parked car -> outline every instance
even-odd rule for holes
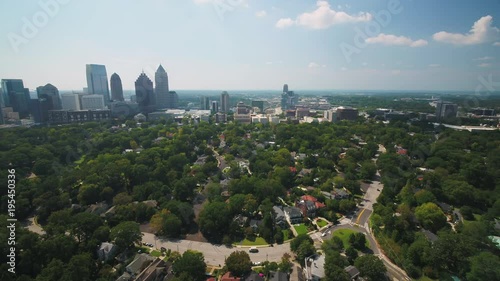
[[[249,250],[250,253],[257,253],[260,251],[255,247],[251,247]]]

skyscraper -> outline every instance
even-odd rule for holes
[[[29,106],[30,98],[29,89],[25,88],[22,79],[2,79],[1,82],[2,93],[0,103],[4,107],[12,107],[14,112],[18,112],[21,119],[29,116]]]
[[[110,98],[107,75],[106,69],[104,65],[88,64],[86,66],[87,86],[89,94],[94,95],[94,94],[103,96],[104,102],[107,106],[108,102],[109,104]]]
[[[208,97],[204,96],[200,97],[200,109],[203,110],[210,110],[210,101]]]
[[[436,104],[436,118],[439,123],[443,120],[451,118],[457,117],[458,109],[458,105],[450,102],[442,101],[438,101]]]
[[[81,99],[81,106],[82,110],[95,110],[104,109],[105,105],[104,106],[103,96],[101,95],[83,95]]]
[[[298,102],[298,97],[293,91],[289,91],[288,89],[288,85],[286,83],[283,87],[283,92],[281,96],[281,109],[284,110],[293,109]]]
[[[61,100],[58,89],[56,87],[49,83],[44,86],[37,87],[37,93],[38,99],[46,99],[48,103],[49,102],[51,110],[57,110],[62,109],[62,105]]]
[[[140,111],[145,114],[153,112],[156,108],[156,101],[154,91],[153,83],[143,71],[135,82],[135,87],[136,99],[139,106]]]
[[[230,102],[229,99],[229,94],[225,91],[224,90],[221,94],[220,101],[220,107],[221,107],[220,111],[226,113],[229,111]]]
[[[211,101],[211,110],[213,114],[217,113],[219,110],[219,105],[218,101]]]
[[[159,108],[173,108],[171,104],[169,104],[169,90],[168,75],[164,68],[163,68],[161,64],[160,64],[156,72],[155,73],[155,92],[157,104],[158,109]]]
[[[284,84],[283,89],[283,93],[287,93],[288,91],[288,85],[286,84]]]
[[[178,107],[178,94],[174,91],[169,91],[168,93],[167,100],[167,104],[166,108],[173,109],[179,108]]]
[[[117,73],[113,73],[111,76],[110,81],[111,93],[111,97],[113,101],[124,101],[123,93],[123,89],[121,80],[118,74]]]

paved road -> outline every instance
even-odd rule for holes
[[[225,258],[235,251],[248,251],[249,247],[234,247],[230,248],[223,245],[215,245],[208,243],[184,240],[170,240],[157,238],[152,234],[143,232],[143,237],[141,241],[155,245],[155,248],[159,249],[162,247],[183,253],[187,250],[195,250],[203,253],[207,264],[214,265],[225,264]],[[252,262],[274,261],[279,262],[285,252],[291,254],[289,243],[285,243],[280,245],[274,245],[274,247],[260,247],[258,253],[249,253]]]

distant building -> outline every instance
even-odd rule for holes
[[[124,101],[123,91],[122,82],[120,77],[117,73],[113,73],[111,76],[110,80],[111,92],[111,99],[114,101]]]
[[[165,108],[172,109],[177,109],[178,107],[178,95],[176,91],[169,91],[168,95],[167,96],[167,107]]]
[[[252,101],[251,105],[253,109],[254,108],[258,108],[260,111],[260,113],[264,113],[264,101]]]
[[[138,113],[139,113],[139,106],[137,103],[133,102],[118,101],[114,101],[110,103],[110,108],[112,117],[117,118],[126,118],[134,116]]]
[[[51,105],[51,109],[55,110],[62,109],[62,105],[61,100],[58,89],[56,87],[49,83],[44,86],[37,87],[37,95],[39,99],[45,98]]]
[[[298,107],[295,112],[295,117],[299,119],[304,117],[309,116],[310,112],[310,108]]]
[[[286,219],[288,220],[290,224],[299,224],[303,222],[303,217],[302,213],[300,209],[295,207],[284,207],[284,211]]]
[[[81,106],[82,110],[91,110],[104,109],[105,107],[105,103],[102,95],[86,95],[81,97]]]
[[[478,108],[473,108],[471,113],[477,116],[493,116],[495,115],[495,111],[494,109]]]
[[[79,110],[81,109],[79,97],[77,94],[62,94],[61,97],[62,105],[62,109],[69,110]]]
[[[252,120],[251,117],[250,110],[243,102],[239,102],[237,105],[235,114],[234,115],[234,120],[237,122],[244,124],[250,124]]]
[[[78,111],[58,110],[49,110],[48,113],[48,124],[58,124],[77,123],[93,121],[102,121],[109,120],[111,114],[110,110],[82,110]]]
[[[227,121],[227,114],[221,112],[217,112],[219,113],[216,113],[215,118],[215,122],[218,123],[226,123]]]
[[[0,102],[0,107],[12,107],[13,111],[19,113],[20,118],[26,118],[30,114],[29,109],[30,98],[29,89],[24,88],[23,79],[3,79],[0,81],[2,92]]]
[[[458,105],[453,103],[442,101],[438,101],[436,104],[436,119],[439,123],[440,122],[445,119],[458,117],[457,116],[458,110]]]
[[[357,119],[358,117],[358,110],[354,108],[350,107],[344,107],[342,106],[337,108],[337,118],[339,121],[344,120],[349,120],[353,121]]]
[[[114,257],[115,254],[117,249],[117,246],[112,243],[106,242],[102,242],[97,252],[97,254],[99,258],[99,260],[103,261],[107,261]]]
[[[109,91],[107,74],[106,69],[104,65],[90,64],[86,64],[87,85],[87,89],[89,94],[94,95],[99,95],[103,96],[104,103],[107,105],[110,101],[110,95]]]
[[[201,97],[200,98],[200,109],[203,110],[210,110],[210,101],[209,97],[203,96]]]
[[[156,101],[154,91],[153,83],[146,74],[142,72],[135,82],[135,90],[137,102],[139,106],[140,111],[145,114],[148,114],[154,111],[156,107]]]
[[[221,93],[220,100],[220,110],[222,113],[226,113],[229,112],[230,102],[230,98],[228,92],[224,91]]]
[[[211,101],[211,110],[213,114],[217,113],[219,110],[219,102],[217,101]]]
[[[154,89],[156,97],[157,108],[174,108],[169,106],[169,86],[168,75],[164,68],[163,69],[161,63],[155,73],[155,89]]]
[[[283,88],[283,92],[281,96],[281,108],[283,111],[291,109],[294,109],[298,102],[299,98],[293,91],[289,91],[288,89],[288,85],[286,83]]]

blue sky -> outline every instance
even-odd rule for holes
[[[171,89],[206,89],[221,90],[244,89],[280,89],[285,82],[294,90],[314,89],[405,90],[475,90],[481,83],[479,77],[499,82],[495,87],[500,89],[500,0],[469,1],[461,0],[340,0],[319,1],[293,0],[132,0],[88,1],[64,0],[17,1],[0,1],[1,34],[0,47],[0,78],[21,78],[31,90],[48,82],[63,90],[79,90],[86,85],[85,64],[93,63],[106,65],[109,78],[114,71],[120,75],[125,89],[133,89],[134,82],[143,69],[152,80],[156,69],[161,62],[169,74]]]

